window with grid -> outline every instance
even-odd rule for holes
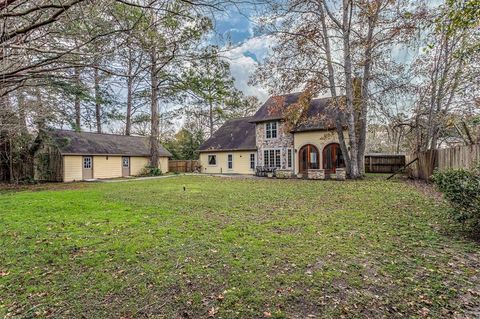
[[[253,169],[251,170],[255,169],[255,154],[253,153],[251,154],[250,155],[250,169]]]
[[[272,150],[274,149],[270,150],[264,150],[264,166],[272,168],[280,168],[281,166],[281,159],[280,150],[278,149]]]
[[[228,154],[227,157],[227,165],[228,169],[232,169],[233,167],[233,154]]]
[[[266,125],[266,138],[269,139],[277,138],[277,122],[267,122]]]
[[[90,157],[84,157],[83,162],[83,168],[88,169],[90,169],[92,166],[92,158]]]
[[[288,168],[292,168],[293,164],[293,153],[292,149],[288,149],[287,152],[287,166]]]

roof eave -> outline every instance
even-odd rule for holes
[[[198,150],[199,153],[205,153],[222,152],[226,152],[243,151],[257,151],[257,148],[239,148],[237,149],[212,149],[202,150]]]
[[[105,153],[86,153],[84,152],[80,153],[64,152],[60,151],[61,156],[120,156],[139,157],[149,157],[152,155],[148,154],[131,154],[127,153],[123,154]],[[171,157],[174,155],[168,154],[159,154],[159,157]]]
[[[257,123],[273,121],[284,120],[284,117],[275,117],[271,118],[266,118],[258,119],[250,121],[248,122],[251,123]]]

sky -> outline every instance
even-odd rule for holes
[[[235,79],[235,84],[236,88],[242,91],[245,95],[258,97],[261,103],[268,98],[268,91],[260,86],[256,85],[252,86],[248,84],[250,78],[255,71],[259,64],[268,54],[272,44],[272,39],[265,35],[256,34],[255,29],[256,25],[254,17],[255,15],[253,8],[231,8],[230,10],[216,17],[215,24],[215,29],[217,36],[217,41],[226,48],[224,56],[230,64],[232,75]]]
[[[261,15],[257,12],[260,7],[255,7],[253,5],[237,8],[232,8],[223,14],[215,16],[215,24],[216,38],[223,40],[223,44],[229,40],[233,47],[226,52],[225,56],[230,63],[232,75],[235,79],[235,86],[247,96],[252,95],[258,97],[260,102],[264,102],[269,97],[268,90],[258,85],[254,86],[248,85],[249,80],[258,66],[268,54],[270,49],[274,43],[274,40],[266,35],[256,34],[256,28],[255,17]],[[397,61],[408,63],[418,54],[419,49],[406,48],[405,46],[397,46],[392,48],[392,58]],[[444,0],[427,0],[428,5],[434,7],[440,5]]]

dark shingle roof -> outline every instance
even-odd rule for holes
[[[312,99],[308,108],[305,110],[301,120],[293,130],[293,131],[297,132],[315,130],[325,130],[334,129],[336,116],[338,111],[329,105],[332,100],[331,98],[320,98],[316,99]],[[252,122],[260,122],[283,119],[288,108],[291,105],[298,102],[302,93],[292,93],[290,94],[270,97],[260,108],[253,117]]]
[[[284,113],[287,107],[292,104],[297,102],[301,94],[302,93],[293,93],[285,95],[275,96],[270,97],[260,108],[253,117],[252,122],[260,122],[274,120],[282,119],[284,117]]]
[[[199,149],[200,152],[217,151],[244,150],[256,150],[255,124],[251,122],[253,117],[247,117],[230,120],[228,121],[213,134],[214,135],[202,144]]]
[[[326,130],[335,129],[335,122],[338,112],[338,110],[331,106],[332,98],[320,98],[312,100],[309,107],[299,121],[293,131],[296,132],[308,131],[317,130]]]
[[[86,132],[78,132],[66,130],[59,130],[55,129],[49,132],[50,135],[62,154],[94,155],[97,154],[122,155],[129,156],[150,156],[149,137],[132,136],[109,134],[105,134]],[[159,145],[159,156],[173,156],[161,145]]]

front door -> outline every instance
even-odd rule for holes
[[[122,157],[122,175],[123,177],[130,176],[130,157]]]
[[[337,168],[341,168],[345,167],[345,163],[340,147],[339,143],[332,143],[324,147],[323,153],[323,169],[325,169],[325,173],[328,174],[335,173]]]
[[[300,149],[299,154],[299,173],[302,174],[306,175],[308,169],[318,169],[319,167],[319,154],[318,150],[314,145],[308,144],[307,144]]]
[[[93,179],[93,160],[92,156],[84,156],[83,159],[82,163],[83,167],[82,172],[82,176],[83,180]]]

